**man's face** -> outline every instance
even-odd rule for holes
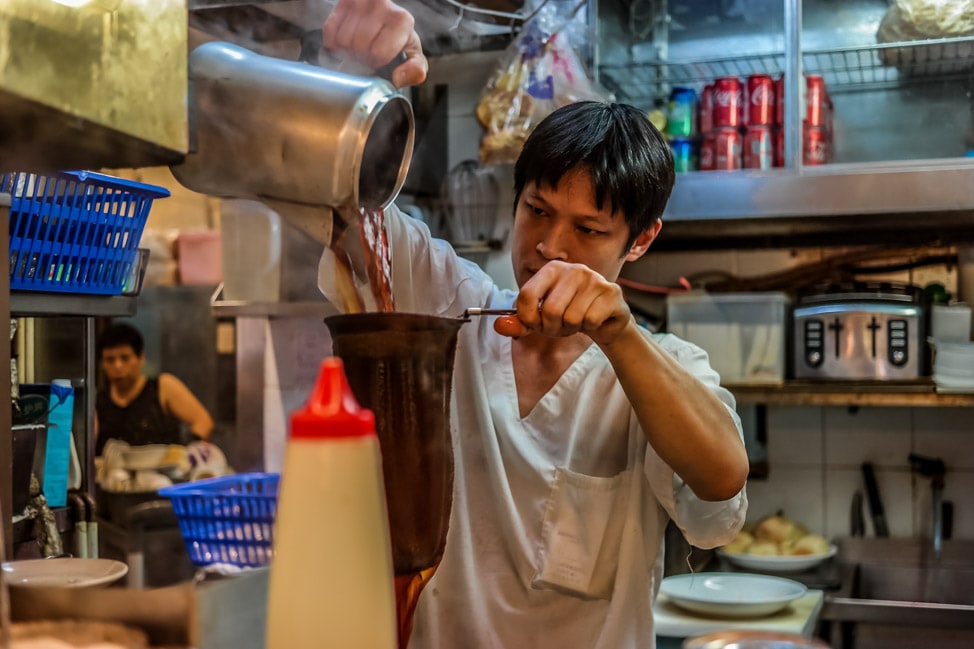
[[[144,362],[144,355],[137,355],[131,346],[127,345],[102,349],[101,365],[107,379],[113,383],[118,382],[133,381],[140,376]]]
[[[596,206],[593,186],[587,169],[578,169],[565,174],[555,188],[527,183],[516,205],[512,250],[515,280],[520,287],[544,265],[552,260],[583,264],[612,281],[616,279],[625,261],[639,256],[630,254],[625,248],[629,235],[628,226],[620,213],[612,214],[610,206],[604,205],[600,211]]]

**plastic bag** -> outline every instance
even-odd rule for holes
[[[480,158],[483,163],[514,163],[533,127],[556,108],[585,99],[605,100],[607,95],[592,82],[574,46],[582,45],[582,37],[573,28],[571,17],[560,17],[544,9],[527,22],[522,31],[509,47],[482,92],[476,111],[477,118],[485,130],[480,147]]]
[[[951,2],[940,0],[894,0],[881,21],[877,31],[877,43],[896,43],[920,40],[951,38],[974,35],[974,0],[959,0]],[[970,57],[972,48],[970,42],[948,48],[943,44],[935,44],[905,48],[890,48],[879,51],[883,64],[905,68],[912,65],[947,59],[961,59]],[[923,67],[911,71],[922,72],[927,71]],[[950,71],[938,67],[930,71]]]

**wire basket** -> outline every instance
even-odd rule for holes
[[[272,557],[273,533],[280,474],[256,473],[243,473],[175,485],[159,489],[159,495],[170,498],[190,558],[195,565],[229,564],[244,567],[268,566]]]
[[[67,171],[50,174],[16,173],[5,174],[0,181],[0,192],[10,193],[9,228],[10,288],[15,290],[114,295],[122,293],[138,255],[138,246],[153,200],[169,196],[169,191],[164,188],[87,171]]]

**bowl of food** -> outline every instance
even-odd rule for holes
[[[717,550],[718,556],[735,566],[748,570],[789,573],[806,571],[814,568],[837,554],[837,546],[828,542],[822,535],[811,532],[804,526],[779,513],[764,518],[752,528],[741,530],[733,541]]]

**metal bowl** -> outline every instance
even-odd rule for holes
[[[800,635],[786,633],[755,631],[722,631],[687,639],[683,642],[682,649],[829,649],[829,645],[817,639],[804,637]]]

